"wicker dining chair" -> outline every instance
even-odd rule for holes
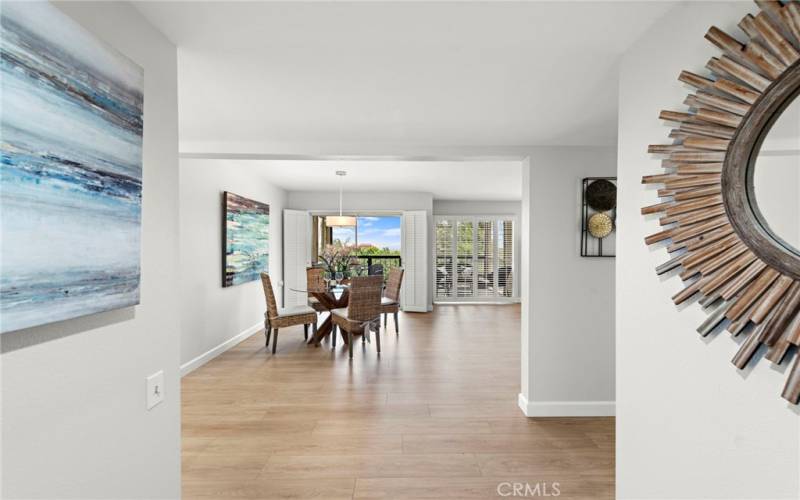
[[[324,269],[317,267],[306,268],[307,288],[308,291],[324,291],[326,288],[326,284],[324,278]],[[317,312],[325,312],[326,310],[324,306],[320,303],[318,299],[310,295],[309,296],[307,302],[309,306]]]
[[[377,352],[380,353],[380,327],[381,297],[383,285],[383,276],[365,276],[363,277],[352,277],[350,286],[348,307],[331,310],[334,327],[332,334],[335,338],[337,327],[348,334],[349,358],[353,358],[353,333],[360,333],[364,335],[361,342],[368,337],[371,327],[375,327]]]
[[[400,293],[404,272],[402,267],[391,268],[388,276],[385,293],[381,301],[381,311],[384,317],[384,327],[388,328],[388,314],[393,312],[396,333],[399,333],[398,315],[400,307]]]
[[[286,308],[278,308],[269,274],[262,272],[261,278],[266,300],[267,310],[265,313],[265,324],[266,346],[269,347],[270,335],[271,331],[273,335],[272,353],[275,354],[276,350],[279,329],[300,324],[304,325],[304,335],[306,340],[308,340],[308,335],[309,325],[313,325],[313,333],[316,334],[317,329],[316,320],[317,316],[315,311],[310,306],[297,306]]]

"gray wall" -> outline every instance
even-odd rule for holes
[[[180,494],[180,414],[178,282],[178,161],[176,48],[126,3],[65,3],[58,6],[94,33],[145,68],[141,304],[136,307],[104,313],[2,335],[2,497],[7,498],[178,498]],[[165,401],[149,412],[145,407],[145,377],[163,368],[165,375]]]
[[[533,148],[529,155],[530,169],[522,186],[527,199],[523,204],[523,231],[528,217],[528,243],[523,239],[523,253],[527,243],[530,254],[529,310],[522,314],[529,314],[528,360],[527,395],[530,415],[565,414],[613,414],[615,396],[614,317],[615,258],[580,258],[581,182],[585,176],[616,176],[616,148],[584,147]]]
[[[659,230],[657,218],[640,216],[640,207],[658,202],[654,190],[641,186],[641,175],[659,172],[659,159],[646,153],[648,144],[666,144],[670,127],[657,119],[660,109],[678,110],[690,89],[675,80],[682,69],[703,74],[706,61],[720,52],[702,38],[711,24],[739,37],[737,22],[756,8],[753,3],[687,3],[674,8],[635,44],[622,60],[620,86],[619,147],[619,224],[622,229],[618,239],[617,340],[617,497],[621,499],[697,499],[701,498],[756,499],[798,498],[800,491],[800,423],[797,411],[780,398],[787,368],[775,369],[763,358],[755,368],[739,372],[730,362],[743,339],[732,340],[726,331],[702,340],[694,330],[707,316],[696,303],[676,309],[669,298],[683,286],[677,277],[659,279],[653,268],[669,259],[664,248],[646,248],[642,238]]]
[[[282,216],[286,201],[286,192],[257,175],[245,164],[223,160],[180,159],[180,185],[181,305],[181,363],[185,364],[217,347],[236,336],[256,326],[262,327],[265,302],[261,281],[255,281],[223,289],[221,284],[222,240],[222,192],[229,191],[270,205],[270,248],[269,269],[277,297],[281,298],[282,266]]]

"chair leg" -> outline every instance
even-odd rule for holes
[[[308,336],[309,326],[308,324],[304,324],[304,337],[306,341],[308,340]]]
[[[365,345],[366,343],[367,337],[369,330],[369,324],[366,324],[363,329],[362,338],[362,345]]]
[[[278,328],[275,328],[273,334],[272,354],[274,355],[276,353],[276,349],[278,337]]]
[[[393,313],[396,332],[397,333],[399,333],[399,324],[398,319],[399,313],[396,311]]]
[[[332,349],[335,349],[336,345],[337,329],[337,325],[333,323],[332,327],[331,334],[330,333],[332,340]]]
[[[268,349],[270,340],[271,332],[271,327],[267,326],[265,329],[265,334],[266,340],[265,345]]]
[[[312,324],[312,333],[315,337],[318,331],[318,327],[316,321]]]
[[[348,338],[349,354],[349,358],[352,359],[353,357],[353,343],[352,332],[348,330]]]
[[[380,322],[379,320],[376,325],[376,329],[375,333],[376,341],[377,352],[380,354],[381,350],[380,337],[380,331],[381,327]]]
[[[385,312],[383,315],[384,323],[384,327],[386,327],[388,323],[388,313]]]

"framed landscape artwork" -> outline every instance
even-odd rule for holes
[[[109,310],[139,304],[142,182],[143,69],[100,40],[48,2],[12,2],[3,4],[0,20],[2,99],[0,193],[0,334],[11,331]]]
[[[268,272],[269,256],[269,228],[270,220],[269,205],[240,196],[226,191],[223,195],[224,223],[223,228],[223,287],[228,287],[260,279],[260,272]]]

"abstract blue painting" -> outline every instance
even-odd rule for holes
[[[270,220],[269,205],[228,192],[224,192],[223,199],[225,220],[224,225],[223,248],[224,252],[223,271],[223,287],[228,287],[260,279],[260,272],[269,272],[269,228]]]
[[[0,145],[0,333],[139,304],[142,179],[143,102],[143,69],[97,38],[51,4],[42,2],[4,2],[0,14],[1,89]]]

